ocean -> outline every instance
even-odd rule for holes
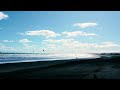
[[[0,79],[94,79],[94,77],[95,75],[97,79],[120,79],[120,55],[114,54],[110,55],[112,54],[52,54],[28,53],[1,53],[0,56]],[[28,63],[23,63],[26,62]]]
[[[44,61],[48,61],[59,60],[63,60],[78,59],[82,59],[83,60],[84,59],[99,58],[100,56],[93,54],[75,54],[77,55],[73,54],[47,54],[33,53],[32,54],[30,53],[25,54],[27,53],[1,53],[0,56],[0,64],[9,63],[14,63],[25,62],[29,62]]]

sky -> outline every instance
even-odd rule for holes
[[[44,52],[47,53],[87,53],[116,52],[120,52],[120,35],[119,37],[120,31],[120,11],[0,11],[0,51],[3,52],[19,52],[24,53],[22,52],[29,53],[33,52],[39,53],[43,53],[43,52],[43,48],[45,50]]]

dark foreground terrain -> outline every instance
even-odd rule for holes
[[[118,57],[106,58],[91,59],[85,60],[81,60],[77,59],[73,60],[66,60],[52,61],[48,61],[30,62],[16,63],[0,64],[0,79],[120,79],[120,55],[119,57],[117,56]]]

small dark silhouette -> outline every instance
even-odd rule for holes
[[[43,49],[43,51],[44,51],[44,50]]]
[[[76,59],[77,59],[76,53],[75,55]]]
[[[97,79],[97,77],[95,73],[94,75],[94,79]]]

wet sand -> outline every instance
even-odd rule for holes
[[[80,60],[78,59],[70,60],[66,60],[48,61],[30,62],[15,63],[1,64],[0,65],[0,79],[120,79],[120,57],[116,57],[118,58],[112,58],[106,59],[102,58],[96,59]]]

